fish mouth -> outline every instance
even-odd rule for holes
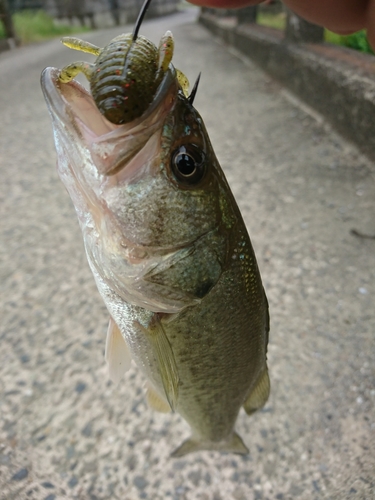
[[[178,84],[174,68],[170,65],[148,109],[138,118],[127,124],[117,125],[110,122],[100,113],[91,94],[85,87],[75,80],[65,83],[60,82],[59,78],[60,70],[49,66],[43,70],[41,77],[41,87],[52,119],[55,132],[70,136],[71,141],[78,141],[89,150],[99,174],[112,175],[119,172],[146,144],[151,136],[160,128],[160,124],[171,110],[175,102],[178,91]]]

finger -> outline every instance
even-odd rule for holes
[[[247,6],[255,5],[260,3],[264,0],[189,0],[190,3],[201,6],[212,8],[239,8]]]
[[[284,3],[296,13],[305,19],[311,22],[325,27],[333,31],[344,33],[349,33],[360,30],[365,26],[366,18],[366,11],[370,0],[313,0],[284,0]]]
[[[375,0],[373,0],[369,2],[366,19],[367,37],[369,42],[373,49],[374,51],[375,49]]]

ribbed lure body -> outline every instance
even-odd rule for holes
[[[124,34],[112,40],[102,51],[96,60],[90,81],[91,92],[100,112],[111,122],[116,124],[127,123],[142,115],[149,106],[153,99],[161,80],[162,73],[158,71],[158,51],[155,45],[145,37],[139,35],[133,44],[132,34]]]
[[[80,72],[84,73],[90,83],[90,89],[95,102],[100,112],[110,122],[117,125],[128,123],[141,116],[147,110],[154,99],[158,88],[168,69],[173,56],[173,36],[168,30],[161,39],[158,49],[149,39],[139,35],[135,40],[133,34],[122,34],[111,41],[107,46],[102,49],[82,40],[70,37],[63,38],[62,43],[73,49],[91,53],[98,56],[95,63],[77,62],[68,65],[61,70],[59,78],[62,83],[68,83]],[[184,90],[187,85],[183,82]]]

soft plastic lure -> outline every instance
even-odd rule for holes
[[[137,34],[151,0],[146,0],[137,19],[133,33],[123,34],[115,38],[103,49],[88,42],[72,37],[64,37],[61,42],[69,48],[96,55],[98,59],[93,63],[80,61],[69,64],[61,70],[59,78],[62,83],[67,83],[80,73],[84,74],[90,83],[90,90],[98,109],[111,123],[118,124],[128,123],[139,117],[148,109],[171,62],[173,55],[174,44],[172,32],[167,31],[160,41],[158,49],[149,39]],[[189,82],[182,72],[176,70],[178,80],[186,96],[188,92]]]

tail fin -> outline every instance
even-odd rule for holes
[[[248,453],[249,451],[239,435],[234,432],[227,440],[218,442],[206,441],[201,441],[193,437],[192,437],[185,441],[173,452],[171,456],[175,458],[181,457],[189,453],[198,451],[207,450],[217,451],[230,452],[243,455]]]

